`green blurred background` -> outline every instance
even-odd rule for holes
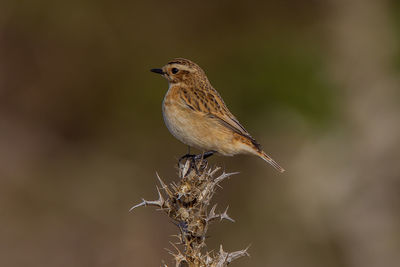
[[[177,230],[170,220],[152,208],[141,208],[130,214],[128,209],[143,198],[156,199],[156,171],[168,182],[176,178],[176,161],[187,149],[170,134],[162,121],[161,104],[168,83],[148,69],[162,66],[174,57],[185,57],[197,62],[204,70],[231,110],[259,142],[288,171],[282,175],[257,158],[248,156],[212,157],[209,163],[240,173],[224,183],[216,198],[222,211],[228,204],[235,223],[216,223],[210,230],[209,249],[217,249],[221,243],[227,251],[241,250],[251,243],[250,258],[239,259],[231,266],[317,267],[321,266],[388,267],[400,265],[400,98],[399,94],[400,50],[400,5],[398,1],[374,0],[354,0],[188,1],[38,1],[8,0],[0,2],[0,267],[27,266],[160,266],[163,259],[169,264],[171,258],[165,250]]]

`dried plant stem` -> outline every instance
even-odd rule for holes
[[[224,219],[233,222],[235,221],[227,214],[228,207],[221,213],[216,213],[217,203],[210,208],[211,200],[220,182],[236,173],[224,173],[217,175],[220,168],[209,168],[206,160],[190,158],[183,163],[179,162],[178,170],[179,178],[178,182],[166,185],[157,173],[157,177],[161,187],[157,187],[158,196],[158,200],[152,201],[148,201],[143,199],[141,203],[132,207],[131,210],[143,206],[156,206],[175,222],[179,229],[179,234],[176,235],[179,240],[177,244],[171,243],[175,251],[168,250],[174,258],[177,267],[189,266],[190,267],[221,267],[226,266],[234,260],[243,256],[248,256],[247,249],[229,253],[224,251],[221,244],[219,252],[212,252],[206,251],[206,234],[210,223],[216,220],[222,221]]]

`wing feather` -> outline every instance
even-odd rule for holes
[[[221,97],[215,89],[212,88],[206,92],[198,89],[192,88],[190,89],[185,89],[181,90],[181,99],[185,105],[189,108],[191,112],[197,112],[201,113],[211,119],[215,120],[223,126],[240,135],[248,139],[257,149],[261,150],[261,146],[238,121],[233,114],[229,111]]]

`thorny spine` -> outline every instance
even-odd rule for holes
[[[248,248],[238,251],[229,253],[224,251],[221,244],[219,252],[214,252],[204,251],[206,246],[206,234],[210,223],[218,219],[221,220],[235,221],[227,214],[228,206],[223,213],[216,213],[217,203],[210,208],[211,200],[220,184],[225,179],[237,173],[223,173],[218,176],[219,167],[213,168],[209,168],[206,159],[188,159],[183,163],[179,163],[178,167],[179,181],[169,185],[165,184],[157,173],[157,177],[161,187],[156,186],[159,200],[149,201],[142,199],[142,202],[132,207],[130,210],[143,206],[153,206],[157,207],[171,218],[179,228],[180,233],[176,236],[180,242],[176,243],[170,242],[176,251],[167,250],[174,258],[177,267],[221,267],[226,266],[234,260],[244,256],[250,256],[247,252]],[[183,249],[179,249],[177,245],[181,245]],[[163,266],[168,267],[165,263]]]

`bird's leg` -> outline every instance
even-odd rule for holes
[[[204,152],[201,154],[199,154],[195,156],[195,160],[204,159],[205,159],[211,156],[217,152],[212,150],[211,150],[209,151]]]
[[[193,158],[197,155],[191,154],[190,153],[190,146],[188,146],[188,153],[184,155],[181,157],[180,157],[179,161],[180,163],[183,159],[192,158]]]

